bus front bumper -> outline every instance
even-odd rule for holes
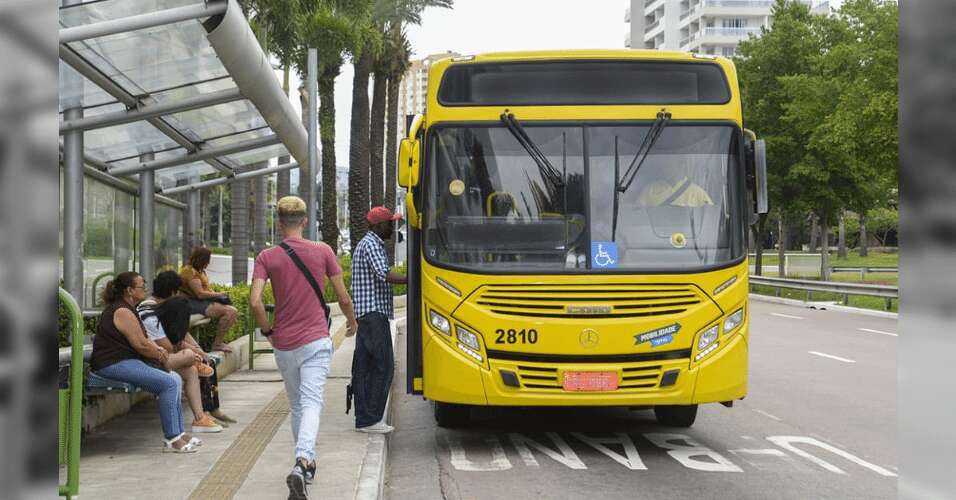
[[[434,338],[427,342],[424,351],[424,396],[428,399],[441,402],[485,406],[628,406],[683,405],[731,401],[744,398],[747,388],[748,352],[746,331],[742,331],[720,342],[725,344],[698,364],[687,359],[626,363],[546,363],[490,359],[481,365],[463,355],[447,342]],[[618,389],[613,391],[591,392],[566,391],[561,385],[565,372],[614,372],[618,374]],[[660,386],[663,374],[677,370],[677,377],[673,384]],[[520,387],[506,384],[504,372],[514,373]]]

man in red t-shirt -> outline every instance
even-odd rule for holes
[[[301,198],[290,196],[278,200],[277,208],[279,225],[287,250],[278,245],[262,251],[255,260],[250,304],[258,325],[273,347],[276,361],[283,378],[291,411],[293,437],[296,443],[295,464],[287,479],[291,498],[306,498],[306,485],[315,474],[315,443],[319,428],[325,385],[334,348],[323,307],[309,280],[293,259],[293,254],[299,259],[323,292],[326,277],[330,278],[341,309],[347,319],[347,336],[354,335],[358,327],[352,303],[343,281],[342,271],[331,248],[324,243],[305,240],[302,235],[308,221],[305,204]],[[271,281],[275,299],[274,323],[270,325],[261,299],[267,279]]]

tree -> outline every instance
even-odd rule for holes
[[[384,204],[390,208],[395,207],[395,156],[397,152],[393,127],[398,126],[397,101],[400,82],[409,65],[411,51],[403,28],[408,24],[421,25],[421,13],[429,7],[451,8],[454,0],[376,0],[373,21],[380,43],[373,66],[374,80],[369,143],[370,151],[370,197],[372,206]],[[386,181],[383,194],[383,145],[388,144],[384,151]],[[394,256],[394,239],[389,242],[389,255]],[[386,121],[390,127],[386,135]]]
[[[318,84],[319,98],[319,130],[322,154],[322,215],[321,228],[322,238],[334,251],[338,250],[339,228],[337,214],[336,162],[335,139],[335,80],[340,74],[346,55],[361,44],[361,36],[371,8],[370,0],[352,1],[323,0],[312,3],[301,15],[302,33],[299,58],[304,68],[305,48],[312,47],[318,50],[319,70]]]
[[[369,209],[369,136],[370,120],[368,86],[373,60],[372,48],[366,44],[355,56],[352,99],[350,133],[349,176],[350,247],[353,251],[359,242],[365,235],[368,229],[366,215]]]
[[[741,90],[745,125],[766,141],[769,201],[781,223],[782,232],[787,232],[786,226],[805,212],[803,204],[795,200],[795,186],[786,181],[790,168],[803,154],[804,141],[783,119],[790,97],[781,86],[781,78],[804,74],[810,69],[813,56],[819,53],[819,45],[811,35],[811,15],[808,7],[794,0],[777,0],[771,10],[774,21],[771,29],[762,28],[760,36],[740,42],[735,60]],[[766,216],[761,216],[754,228],[754,239],[759,242],[764,240]],[[756,271],[760,275],[762,266],[762,249],[759,244],[755,250],[757,256]],[[783,262],[783,248],[781,244],[779,261]]]
[[[806,138],[804,155],[791,169],[790,181],[799,188],[798,195],[819,215],[823,239],[822,276],[829,278],[828,230],[835,216],[844,209],[865,207],[891,196],[890,184],[895,183],[896,147],[896,84],[897,78],[896,33],[897,7],[895,3],[872,0],[848,0],[833,17],[812,16],[811,35],[821,48],[807,73],[780,79],[789,98],[784,119],[797,133]]]

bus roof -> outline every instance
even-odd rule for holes
[[[704,56],[688,52],[630,49],[569,49],[567,50],[551,50],[529,51],[497,52],[484,53],[467,56],[450,57],[450,62],[491,62],[531,60],[562,60],[585,59],[632,59],[655,60],[684,60],[689,61],[722,59],[729,62],[726,58],[719,56]]]

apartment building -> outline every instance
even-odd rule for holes
[[[448,51],[444,53],[430,55],[422,59],[412,61],[411,65],[406,72],[400,85],[398,105],[398,123],[396,128],[397,136],[397,144],[405,136],[406,124],[406,115],[412,115],[424,112],[427,94],[427,80],[429,67],[435,62],[441,59],[460,56],[458,52]]]
[[[720,55],[731,57],[735,55],[737,44],[751,35],[759,35],[762,27],[769,27],[772,22],[771,10],[774,0],[630,0],[630,5],[625,14],[625,21],[630,25],[625,40],[625,46],[630,48],[681,51]],[[799,0],[812,8],[812,12],[824,14],[830,11],[828,1]]]

